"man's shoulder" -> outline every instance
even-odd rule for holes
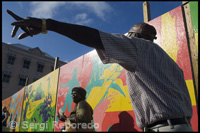
[[[78,105],[80,107],[87,107],[91,105],[85,100],[83,100],[79,102]]]
[[[88,104],[89,103],[85,100],[80,101],[78,104],[82,104],[80,105],[84,104]]]

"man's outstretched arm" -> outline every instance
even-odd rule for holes
[[[46,22],[47,26],[47,30],[52,31],[53,31],[60,34],[70,38],[75,41],[90,47],[96,48],[100,48],[103,49],[103,46],[100,38],[99,31],[96,29],[91,28],[89,27],[73,24],[65,23],[61,22],[51,19],[47,19]]]
[[[96,29],[84,26],[73,24],[65,23],[61,22],[51,19],[46,19],[46,30],[52,31],[60,34],[70,38],[71,39],[84,45],[98,49],[104,49],[100,38],[99,31]],[[14,22],[10,24],[14,26],[13,28],[11,37],[12,36],[13,38],[16,34],[20,26],[20,28],[25,32],[18,36],[19,39],[22,39],[28,36],[33,36],[38,34],[42,32],[43,28],[43,20],[38,18],[26,17],[28,18],[22,18],[18,16],[12,12],[8,10],[7,9],[8,14],[12,16],[18,22]]]

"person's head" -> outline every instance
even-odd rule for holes
[[[7,111],[7,107],[5,105],[2,109],[3,112],[6,112]]]
[[[153,26],[146,23],[138,23],[136,24],[132,27],[131,28],[128,33],[128,37],[134,37],[141,38],[152,41],[153,43],[153,40],[157,38],[156,35],[157,34],[156,30]]]
[[[78,103],[78,102],[86,99],[86,90],[81,87],[74,87],[72,90],[72,94],[71,92],[72,98],[74,103]]]

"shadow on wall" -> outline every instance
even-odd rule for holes
[[[113,124],[113,125],[109,127],[107,131],[110,132],[139,132],[138,130],[134,128],[134,120],[130,114],[125,111],[124,111],[120,113],[119,116],[119,123]]]

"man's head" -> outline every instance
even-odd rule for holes
[[[132,37],[143,38],[147,40],[149,40],[153,42],[153,40],[157,38],[156,35],[157,34],[156,29],[152,26],[146,23],[138,23],[136,24],[132,27],[131,28],[128,33],[128,37]]]
[[[7,107],[5,105],[2,109],[3,112],[6,112],[7,111]]]
[[[75,87],[72,89],[72,93],[70,94],[72,94],[73,102],[77,103],[82,100],[85,100],[86,98],[86,90],[81,87]]]

